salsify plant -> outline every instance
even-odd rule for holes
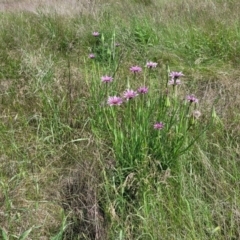
[[[201,113],[198,108],[199,100],[194,94],[187,94],[183,97],[183,92],[178,90],[181,83],[181,78],[185,75],[181,72],[169,72],[165,84],[162,80],[162,89],[155,89],[156,87],[161,88],[161,84],[151,84],[157,79],[151,79],[151,75],[148,71],[155,71],[158,64],[150,61],[145,65],[148,70],[144,72],[140,66],[136,65],[129,67],[129,74],[125,90],[121,88],[120,82],[107,73],[100,76],[100,72],[103,72],[100,67],[93,67],[94,75],[88,80],[88,84],[91,94],[90,99],[94,99],[94,108],[91,109],[92,117],[92,127],[95,133],[100,134],[105,138],[110,149],[112,149],[116,162],[116,168],[122,172],[125,177],[130,173],[146,165],[146,158],[157,162],[160,170],[171,168],[178,166],[179,157],[187,152],[204,132],[207,128],[207,124],[200,119]],[[136,78],[139,85],[135,88],[130,86],[136,86]],[[142,74],[148,76],[137,77]]]

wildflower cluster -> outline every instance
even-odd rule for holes
[[[144,86],[140,86],[136,91],[132,89],[128,89],[123,92],[122,97],[116,96],[109,96],[107,102],[107,103],[109,106],[113,106],[117,105],[117,106],[121,105],[124,101],[125,100],[127,101],[132,99],[136,97],[140,94],[144,94],[148,93],[148,87]],[[101,77],[101,81],[104,83],[109,83],[113,81],[113,77],[106,75]],[[138,66],[132,66],[130,69],[131,72],[136,73],[140,73],[142,70],[142,68]],[[154,63],[156,67],[156,65],[158,64]]]
[[[128,101],[136,97],[140,94],[144,94],[148,93],[148,87],[144,86],[140,86],[136,91],[132,89],[128,89],[123,92],[122,97],[116,96],[109,96],[107,102],[108,106],[119,106],[125,102],[123,100]],[[178,85],[181,83],[179,78],[185,75],[181,72],[171,72],[169,76],[172,78],[169,81],[169,85]],[[190,104],[194,103],[198,103],[198,99],[192,94],[187,96],[186,95],[186,99]],[[131,66],[130,71],[134,73],[138,73],[142,71],[142,68],[138,66]],[[101,77],[102,82],[108,83],[113,81],[112,77],[106,75]],[[165,125],[161,122],[156,122],[154,125],[154,129],[163,129]],[[195,119],[197,119],[201,116],[201,112],[197,110],[194,110],[192,114],[193,115]],[[157,63],[151,62],[147,62],[146,66],[151,69],[151,68],[155,68],[157,65]]]
[[[136,91],[135,91],[132,89],[128,89],[123,92],[122,97],[112,96],[109,97],[107,101],[108,105],[112,106],[117,105],[119,106],[120,105],[124,102],[124,98],[127,101],[132,99],[136,97],[140,94],[144,94],[148,92],[148,88],[146,87],[141,87]],[[118,98],[118,101],[114,103],[112,103],[112,102],[108,100],[114,98],[112,97]]]
[[[184,101],[180,99],[177,91],[178,87],[181,83],[181,79],[185,76],[182,72],[173,71],[169,73],[166,81],[169,87],[173,85],[174,92],[167,88],[167,92],[157,89],[158,84],[153,83],[156,79],[154,74],[149,74],[150,71],[158,72],[158,63],[151,61],[147,61],[145,66],[148,70],[147,77],[142,67],[138,65],[131,66],[128,71],[132,73],[127,79],[127,86],[125,90],[119,93],[118,81],[115,77],[116,71],[115,65],[112,69],[114,69],[114,74],[103,74],[100,78],[102,84],[104,84],[104,90],[100,87],[95,87],[93,92],[96,96],[101,96],[105,104],[95,113],[100,120],[101,124],[106,124],[104,131],[110,133],[110,137],[112,141],[114,153],[119,162],[120,166],[124,169],[134,169],[136,161],[140,161],[149,156],[160,160],[163,166],[170,167],[174,164],[179,156],[185,152],[184,148],[188,149],[188,144],[192,145],[191,141],[195,141],[190,132],[199,125],[197,124],[202,113],[197,109],[198,99],[194,94],[189,94],[185,97]],[[133,83],[139,82],[139,86],[135,88],[130,87],[130,81],[132,77],[136,80],[137,75],[139,80]],[[100,34],[96,31],[91,34],[97,38]],[[105,70],[111,71],[109,64]],[[95,54],[90,54],[89,57],[94,58]],[[119,46],[117,42],[114,47]],[[96,92],[99,88],[100,92]]]
[[[123,92],[122,97],[116,96],[109,96],[107,100],[107,104],[110,106],[120,106],[125,101],[123,100],[128,101],[136,97],[140,94],[144,94],[148,93],[148,87],[144,86],[140,86],[136,91],[132,89],[128,89]],[[131,68],[130,66],[130,71],[134,73],[140,73],[142,70],[142,68],[138,66],[132,66]],[[108,83],[113,81],[113,78],[109,76],[106,75],[101,77],[102,82]],[[150,69],[155,68],[157,65],[157,63],[153,62],[147,62],[146,66]],[[159,122],[154,124],[154,129],[162,129],[164,126],[165,125],[161,122]]]

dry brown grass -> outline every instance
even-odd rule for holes
[[[193,88],[195,89],[197,95],[201,100],[201,107],[203,111],[210,111],[214,104],[217,116],[221,119],[225,129],[229,131],[232,130],[234,136],[239,136],[240,132],[239,123],[239,113],[238,109],[240,108],[240,97],[239,93],[240,89],[240,79],[239,75],[240,73],[238,69],[230,71],[226,69],[225,70],[215,69],[212,73],[202,74],[198,76],[196,75],[189,78],[189,82],[191,79],[195,79]]]
[[[64,210],[69,213],[69,220],[73,222],[68,228],[65,233],[65,239],[71,239],[70,236],[77,236],[81,239],[85,239],[100,240],[107,239],[106,232],[107,234],[106,227],[107,227],[105,218],[104,213],[100,206],[101,204],[99,197],[100,193],[101,175],[101,170],[96,160],[92,160],[88,159],[87,161],[83,161],[81,164],[77,165],[75,170],[71,173],[69,178],[65,178],[63,182],[63,202],[62,200]]]
[[[88,13],[92,13],[94,8],[95,8],[96,2],[95,0],[70,0],[66,1],[62,0],[1,0],[0,3],[0,11],[10,11],[8,12],[17,11],[27,11],[31,12],[36,13],[40,10],[46,13],[53,12],[55,12],[62,15],[71,15],[78,14],[86,12]]]

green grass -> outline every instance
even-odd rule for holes
[[[179,1],[154,0],[110,1],[100,0],[91,5],[84,4],[85,10],[71,16],[55,12],[47,13],[42,8],[36,13],[27,12],[17,13],[2,12],[0,16],[1,23],[0,30],[0,111],[0,239],[111,239],[128,240],[183,239],[239,239],[240,235],[239,142],[239,53],[240,47],[239,4],[237,0],[228,1],[210,0],[200,2],[195,0]],[[126,89],[136,90],[145,84],[149,89],[148,93],[126,101],[120,106],[107,106],[108,96],[121,96]],[[185,76],[181,78],[182,84],[174,87],[168,85],[170,71],[183,72]],[[187,102],[185,97],[193,93],[199,100],[198,104]],[[132,74],[128,68],[137,65],[142,67],[142,73]],[[106,75],[113,76],[113,82],[106,84],[101,82],[101,77]],[[157,67],[150,70],[145,67],[148,61],[157,62]],[[152,127],[157,122],[164,122],[164,128],[158,131]],[[191,116],[194,109],[202,112],[198,121]],[[94,31],[101,32],[99,37],[91,36]],[[97,55],[93,60],[87,56],[91,53]]]

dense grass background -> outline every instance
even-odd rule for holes
[[[76,2],[70,16],[68,9],[59,2],[49,10],[42,6],[32,11],[5,11],[0,13],[0,101],[1,116],[0,129],[0,222],[2,239],[120,239],[217,239],[240,239],[240,212],[239,111],[240,99],[239,95],[240,33],[239,16],[240,2],[236,0],[227,1],[215,0],[198,1],[194,0],[131,0],[113,1],[99,0]],[[180,127],[188,121],[189,117],[183,114],[187,106],[183,104],[185,96],[193,93],[199,98],[198,108],[202,114],[195,128],[189,134],[183,126],[178,132],[171,132],[169,128],[181,119]],[[106,106],[108,95],[119,95],[128,88],[136,89],[145,83],[150,89],[145,102],[139,98],[131,104],[111,108]],[[169,87],[171,105],[166,109],[166,87],[169,71],[182,71],[185,75],[175,97]],[[161,132],[166,140],[159,151],[157,139],[161,139],[152,127],[155,121],[164,121],[167,131]],[[184,135],[183,148],[199,136],[183,154],[176,155],[172,151]],[[108,90],[101,82],[101,75],[114,75],[113,83]],[[135,77],[130,73],[129,68],[136,65],[141,66],[143,71]],[[149,73],[145,66],[147,61],[158,62],[158,67]],[[165,164],[164,169],[160,164],[164,159],[173,159],[173,164]],[[97,38],[91,35],[96,30],[102,34]],[[95,53],[96,59],[89,59],[89,53]]]

